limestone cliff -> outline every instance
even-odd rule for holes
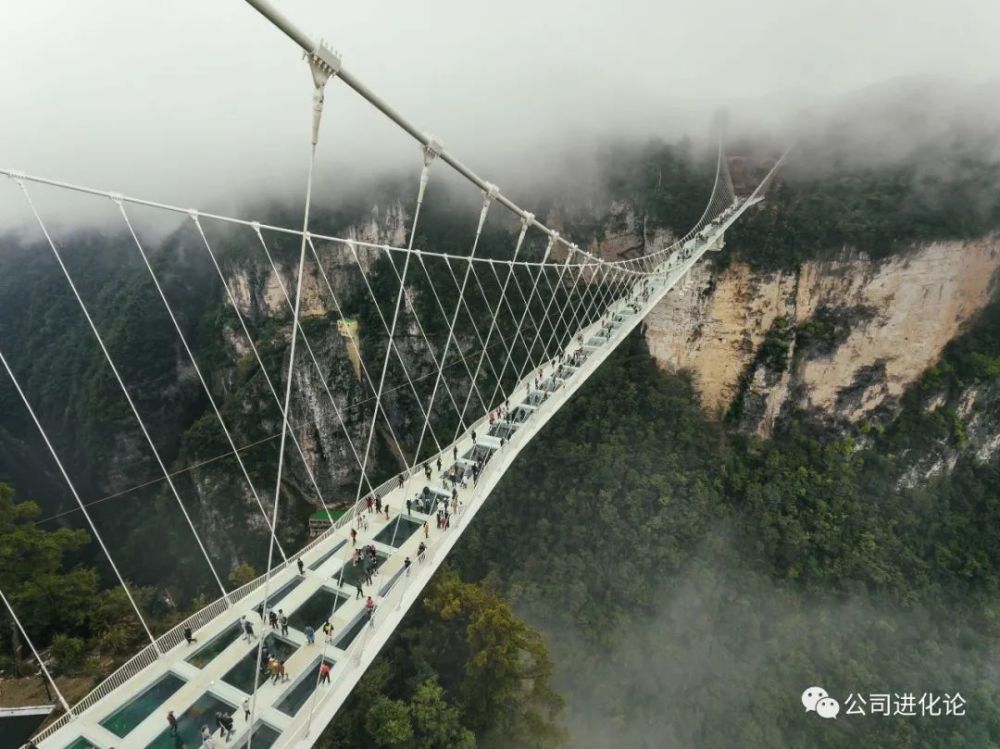
[[[690,371],[705,409],[720,416],[737,398],[743,398],[743,427],[766,437],[783,411],[791,407],[809,410],[854,424],[897,399],[939,356],[944,346],[978,315],[994,294],[1000,258],[1000,237],[990,236],[974,241],[934,242],[879,263],[847,253],[834,262],[805,262],[797,272],[758,274],[742,263],[734,263],[720,272],[705,264],[698,266],[681,288],[667,297],[647,319],[647,336],[652,353],[664,368]],[[762,345],[778,324],[790,329],[783,362],[761,361]],[[794,334],[812,329],[818,320],[824,333],[819,339]]]

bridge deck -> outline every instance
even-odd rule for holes
[[[244,742],[249,728],[240,705],[252,693],[257,644],[241,637],[236,628],[242,614],[249,618],[257,635],[267,634],[286,657],[287,682],[264,682],[258,687],[253,748],[309,747],[325,727],[515,457],[651,309],[675,285],[742,211],[737,211],[709,239],[681,256],[680,262],[660,278],[650,278],[645,294],[632,309],[626,299],[615,303],[604,317],[615,322],[602,333],[600,321],[580,331],[584,346],[573,340],[565,354],[582,351],[556,380],[558,387],[543,400],[525,389],[540,372],[532,371],[523,379],[510,399],[510,409],[524,419],[501,448],[498,436],[488,436],[490,426],[485,417],[475,424],[476,443],[467,436],[443,450],[443,472],[434,471],[430,481],[420,472],[382,494],[389,516],[364,513],[368,526],[358,531],[358,547],[372,543],[384,559],[371,587],[364,590],[378,601],[374,616],[368,621],[363,598],[357,600],[353,580],[359,575],[351,560],[353,552],[349,534],[357,507],[300,554],[306,571],[300,576],[294,558],[271,578],[268,595],[272,608],[283,610],[290,620],[287,636],[272,632],[255,611],[264,599],[263,586],[225,608],[194,633],[198,643],[176,645],[81,711],[63,725],[41,733],[40,749],[179,748],[169,733],[165,714],[172,709],[180,721],[181,739],[188,749],[201,746],[200,726],[207,725],[220,745],[213,715],[218,710],[234,716],[234,740]],[[462,457],[477,447],[492,451],[477,483],[459,491],[460,506],[448,529],[438,530],[435,516],[421,512],[415,503],[410,514],[404,504],[428,487],[448,496],[441,475],[472,465]],[[331,684],[316,686],[319,664],[324,659],[331,663]],[[320,628],[327,617],[335,628],[331,642],[326,643]],[[308,644],[303,630],[309,624],[316,630],[315,644]],[[428,544],[424,560],[418,560],[418,544]],[[402,572],[405,557],[412,559],[410,574]],[[551,365],[543,375],[552,382]],[[459,461],[453,461],[453,447],[458,449]],[[427,536],[419,524],[428,522]]]

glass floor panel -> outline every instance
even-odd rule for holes
[[[356,638],[363,630],[368,621],[368,617],[367,613],[362,613],[353,620],[334,643],[336,647],[346,650]]]
[[[318,672],[322,658],[316,658],[307,671],[276,705],[277,709],[289,716],[294,716],[306,703],[317,688]],[[332,667],[335,662],[327,657],[326,662]],[[321,688],[329,688],[330,685],[322,685]]]
[[[297,575],[294,579],[287,583],[281,588],[268,597],[268,609],[274,609],[278,603],[286,597],[304,581],[304,577]]]
[[[65,747],[65,749],[100,749],[99,745],[81,737]]]
[[[253,647],[239,662],[223,676],[222,680],[248,694],[253,692],[258,652],[256,642]],[[285,661],[298,649],[297,645],[270,632],[265,639],[264,643],[270,654],[280,660]],[[264,679],[269,678],[270,674],[262,674],[258,683],[263,683]]]
[[[422,524],[399,515],[397,515],[395,519],[380,531],[374,538],[375,541],[398,549],[411,536],[420,528]]]
[[[379,590],[379,595],[384,597],[393,586],[394,584],[405,571],[405,567],[400,567],[385,583]]]
[[[526,421],[532,413],[524,408],[517,407],[510,412],[511,421],[516,424],[520,424]]]
[[[486,462],[495,450],[492,448],[481,445],[477,445],[463,455],[464,459],[473,463],[480,459]]]
[[[281,737],[280,733],[270,726],[264,723],[258,723],[253,733],[251,744],[255,749],[270,749]],[[240,746],[244,746],[244,743],[241,739]]]
[[[318,559],[309,565],[309,569],[314,571],[320,567],[347,543],[346,539],[339,542],[333,549],[324,554]]]
[[[120,737],[124,737],[155,711],[157,711],[169,697],[180,689],[187,682],[172,673],[168,673],[133,699],[100,722],[100,725]]]
[[[529,405],[535,406],[539,406],[547,400],[548,394],[534,390],[527,396],[526,401]]]
[[[189,708],[183,714],[177,715],[179,727],[178,735],[172,735],[168,726],[154,741],[147,745],[145,749],[179,749],[186,745],[189,749],[202,746],[201,727],[207,725],[210,729],[215,730],[215,713],[220,712],[230,715],[237,711],[235,707],[210,693],[206,693]]]
[[[242,633],[238,622],[234,622],[232,625],[200,647],[190,656],[185,660],[189,663],[200,668],[204,667],[225,650],[232,642],[241,637]]]
[[[363,584],[364,580],[364,568],[362,563],[355,564],[351,561],[347,561],[334,577],[338,584],[345,587],[353,589],[359,583]],[[376,571],[380,568],[388,556],[381,552],[376,552]],[[320,623],[325,620],[325,615],[324,618]]]
[[[505,423],[499,423],[489,427],[488,435],[499,438],[509,439],[516,430],[518,425],[514,425]]]
[[[314,593],[289,616],[289,626],[303,632],[307,626],[311,626],[316,632],[320,631],[324,623],[331,617],[332,613],[347,601],[348,597],[323,587],[321,587]],[[350,567],[350,561],[345,564]]]

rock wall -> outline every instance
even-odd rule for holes
[[[719,273],[706,263],[695,268],[683,286],[663,300],[647,319],[647,339],[655,359],[670,371],[690,370],[705,409],[719,415],[741,394],[756,403],[750,428],[765,437],[786,405],[815,410],[855,423],[898,396],[937,360],[944,346],[993,298],[1000,261],[1000,237],[990,236],[973,241],[935,242],[877,264],[863,256],[846,254],[838,261],[805,263],[796,273],[755,274],[746,264],[735,263]],[[757,361],[760,348],[775,320],[782,316],[798,329],[821,311],[850,320],[845,337],[826,349],[789,353],[789,371],[768,373]]]

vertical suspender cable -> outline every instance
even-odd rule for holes
[[[332,75],[336,75],[340,62],[330,51],[320,45],[313,51],[309,60],[313,83],[312,133],[303,218],[303,223],[289,354],[284,401],[282,409],[282,428],[279,448],[271,526],[276,527],[279,506],[286,440],[289,430],[288,416],[294,379],[296,346],[298,336],[301,301],[308,234],[313,180],[320,123],[323,111],[325,85]],[[247,749],[251,749],[254,730],[254,716],[260,677],[259,665],[264,641],[263,632],[259,640],[254,672],[254,684],[246,745]],[[275,540],[273,532],[270,537],[261,611],[264,617],[268,604]]]

